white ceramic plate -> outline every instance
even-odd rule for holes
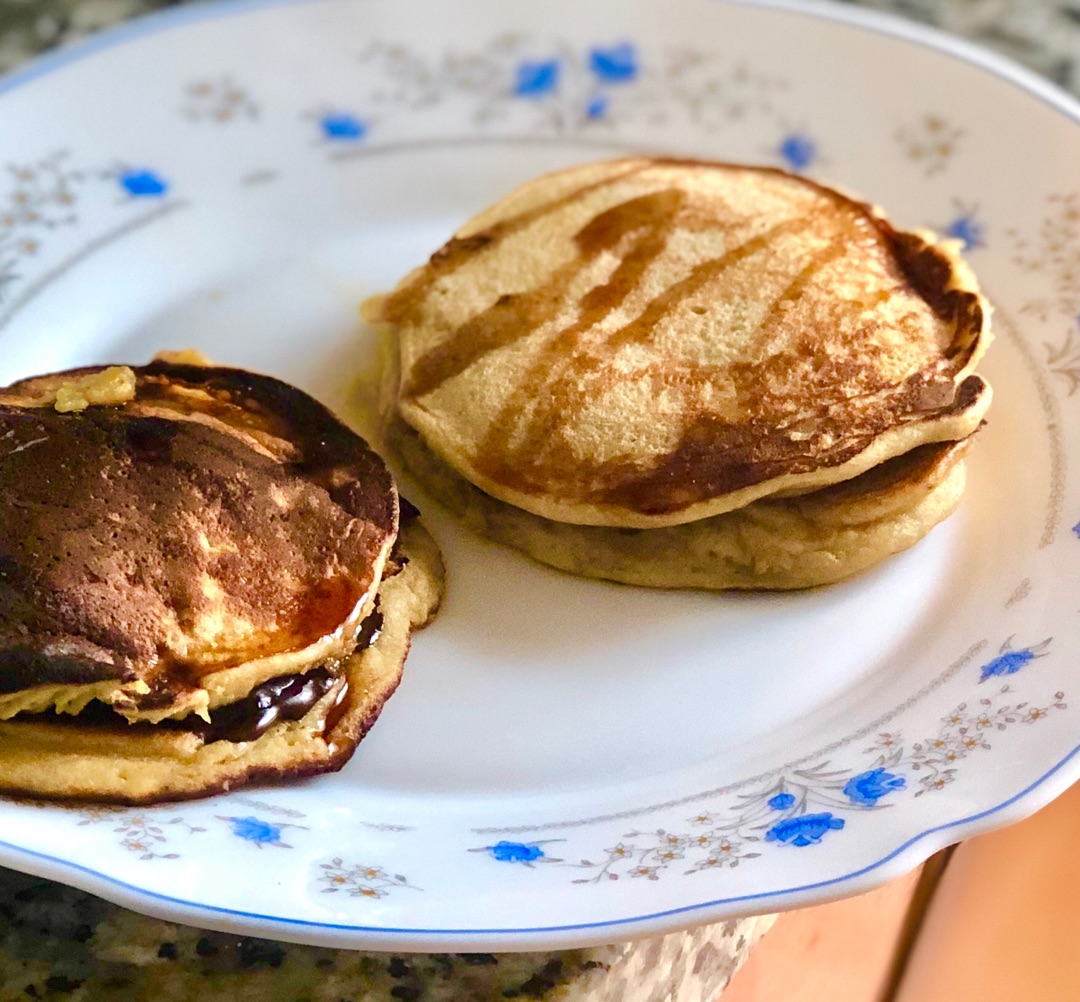
[[[325,945],[422,950],[523,949],[607,941],[859,892],[904,872],[943,845],[1027,815],[1077,777],[1080,520],[1080,392],[1080,133],[1077,106],[1027,73],[935,34],[836,7],[616,0],[405,4],[392,0],[200,5],[141,21],[6,79],[0,104],[0,380],[102,360],[144,361],[161,347],[198,346],[220,361],[276,373],[354,416],[357,381],[371,369],[371,338],[357,320],[357,303],[424,259],[467,216],[518,182],[547,169],[636,149],[786,165],[866,194],[907,227],[933,226],[968,241],[971,262],[998,306],[998,337],[984,368],[997,392],[990,425],[981,433],[962,510],[915,549],[846,584],[794,595],[665,594],[571,579],[468,536],[432,504],[425,505],[450,565],[450,589],[440,618],[416,640],[402,686],[348,768],[336,776],[152,810],[75,810],[0,801],[0,862],[87,888],[135,909],[191,923]]]

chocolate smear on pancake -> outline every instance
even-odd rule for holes
[[[278,380],[237,370],[157,363],[137,370],[136,399],[119,407],[93,407],[74,415],[31,403],[52,376],[23,381],[0,393],[0,694],[44,684],[78,684],[108,680],[145,683],[149,706],[210,673],[252,660],[301,649],[338,630],[355,629],[374,596],[385,555],[397,529],[397,493],[385,465],[359,438],[312,398]]]

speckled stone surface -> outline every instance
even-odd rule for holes
[[[74,1002],[195,1002],[476,1002],[515,998],[570,1002],[714,1002],[774,918],[749,918],[641,941],[583,950],[512,954],[428,954],[392,956],[287,945],[202,931],[142,917],[74,889],[0,869],[0,1000],[65,999]],[[1080,0],[858,0],[858,5],[891,11],[946,29],[1002,52],[1080,95]],[[154,0],[0,0],[0,72],[12,69],[36,54],[165,4]]]
[[[1064,88],[1080,96],[1080,0],[937,0],[845,0],[850,5],[883,10],[937,27],[1007,56],[1037,71]]]
[[[945,29],[979,43],[1022,62],[1075,93],[1080,94],[1080,0],[844,0],[851,5],[888,11]],[[76,39],[99,28],[119,22],[146,11],[176,4],[170,0],[0,0],[0,72],[13,68],[35,54]]]
[[[198,930],[140,916],[74,889],[0,869],[0,1000],[66,999],[70,1002],[399,1002],[491,1002],[507,999],[559,1002],[709,1002],[716,999],[773,919],[769,917],[730,921],[692,931],[593,949],[514,954],[377,954],[297,946]]]

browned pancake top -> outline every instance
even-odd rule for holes
[[[312,398],[279,380],[236,370],[155,363],[137,370],[137,398],[128,404],[63,415],[49,406],[27,406],[27,400],[57,377],[23,381],[0,393],[0,694],[42,684],[141,679],[162,689],[247,660],[306,647],[338,629],[378,582],[376,575],[397,528],[397,493],[387,470],[365,443]]]
[[[869,206],[814,182],[775,170],[711,163],[642,158],[578,167],[529,182],[475,219],[385,299],[376,318],[394,326],[400,339],[400,412],[444,459],[491,494],[550,518],[596,524],[665,524],[731,509],[809,475],[808,487],[854,476],[860,469],[840,469],[877,444],[862,468],[936,437],[959,437],[975,428],[989,398],[981,381],[962,384],[989,339],[981,296],[957,277],[959,265],[945,251],[916,235],[899,232]]]

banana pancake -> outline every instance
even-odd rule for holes
[[[680,525],[647,529],[576,525],[547,519],[493,498],[464,479],[426,447],[416,431],[397,418],[386,426],[387,440],[412,475],[436,498],[479,535],[522,551],[539,562],[573,574],[627,584],[664,588],[733,589],[799,589],[834,583],[861,572],[916,543],[958,507],[967,478],[963,461],[972,440],[926,444],[849,480],[799,496],[761,499],[742,508]]]
[[[0,394],[0,790],[133,803],[203,795],[248,781],[328,771],[344,764],[398,682],[411,630],[427,621],[438,603],[442,567],[433,543],[415,519],[400,533],[397,489],[383,462],[321,404],[284,382],[240,370],[157,361],[143,368],[99,367],[23,380]]]
[[[772,495],[805,493],[858,476],[923,444],[964,439],[977,429],[990,403],[990,387],[972,371],[990,341],[988,305],[950,243],[896,230],[878,209],[783,170],[638,157],[576,167],[530,181],[470,221],[391,293],[365,304],[365,317],[391,332],[396,378],[392,404],[440,460],[491,496],[552,521],[619,528],[653,528],[697,522]]]

